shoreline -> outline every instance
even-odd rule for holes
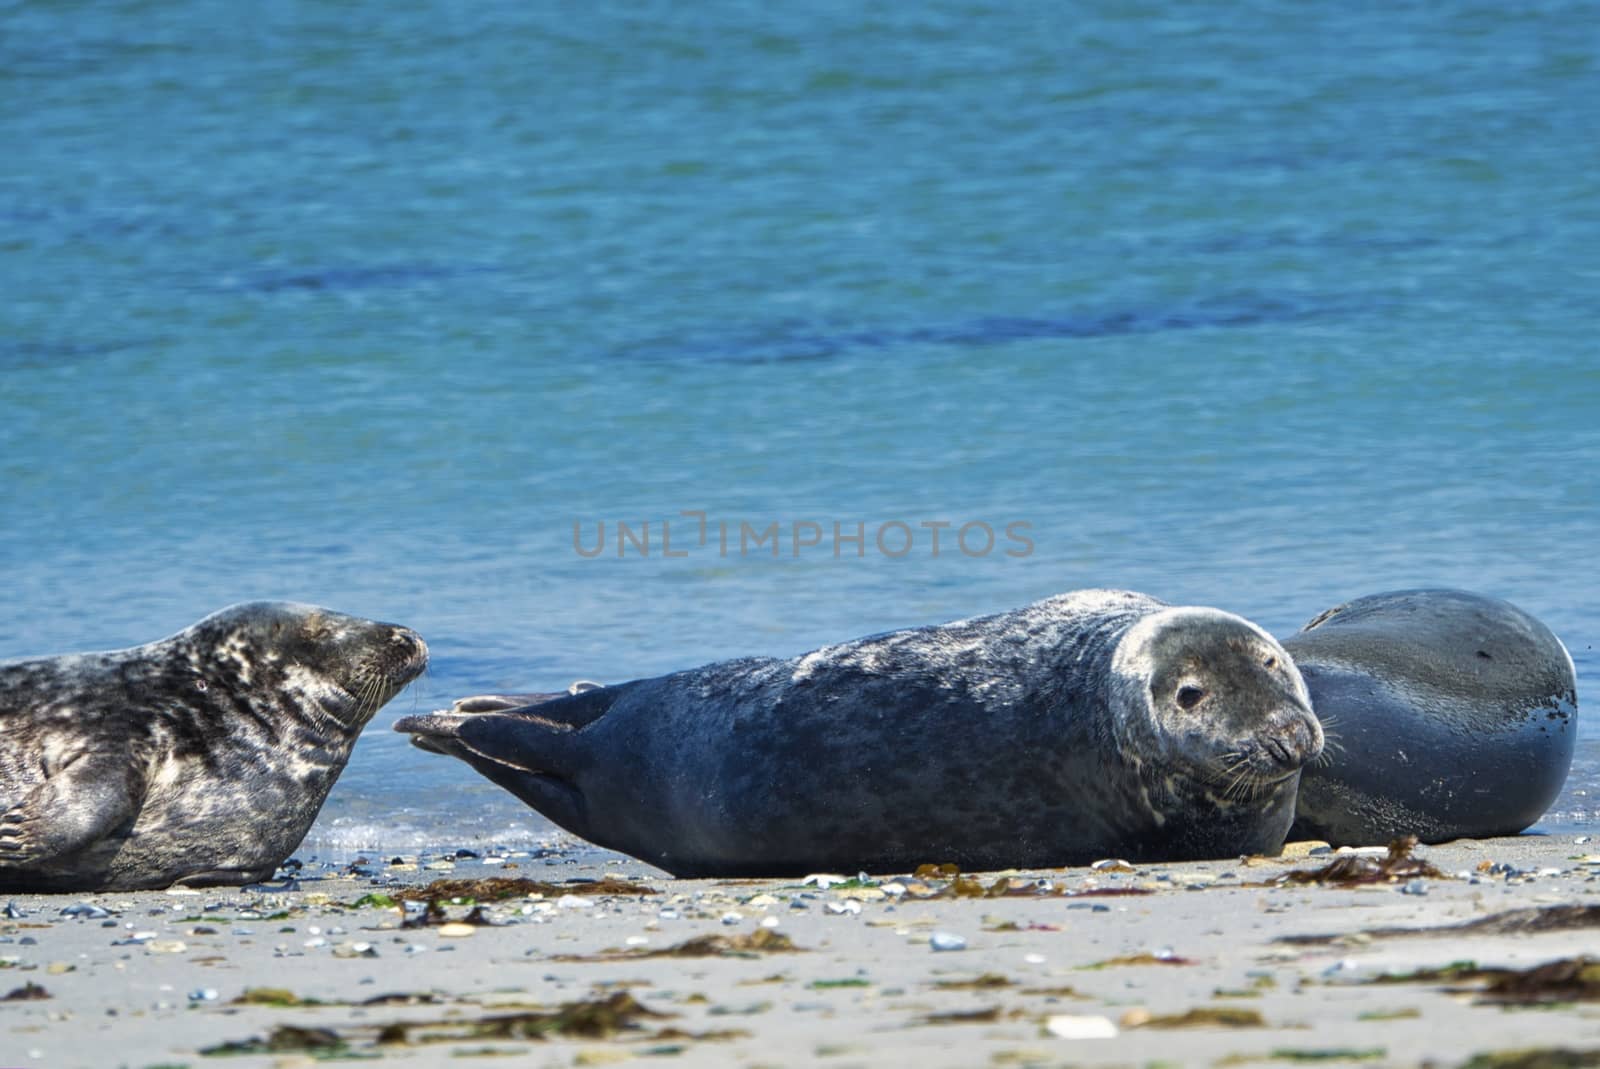
[[[1522,979],[1527,1008],[1510,1007],[1491,989],[1510,975],[1464,971],[1386,983],[1376,979],[1470,960],[1479,968],[1524,969],[1572,958],[1600,942],[1600,843],[1583,834],[1457,842],[1413,851],[1444,875],[1402,874],[1363,886],[1289,882],[1288,873],[1367,863],[1293,843],[1283,858],[1040,870],[955,877],[947,872],[858,880],[676,880],[636,861],[570,840],[548,852],[482,857],[365,854],[368,865],[303,865],[295,889],[236,889],[9,896],[0,924],[0,997],[0,1064],[9,1067],[296,1066],[349,1057],[426,1066],[491,1053],[534,1057],[538,1065],[598,1065],[641,1058],[727,1066],[1283,1064],[1460,1065],[1489,1052],[1534,1048],[1600,1051],[1600,975],[1575,973],[1565,986]],[[440,880],[540,880],[555,886],[498,901],[439,901],[428,924],[428,906],[391,902]],[[1521,912],[1485,928],[1403,933]]]

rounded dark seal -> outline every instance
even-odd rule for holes
[[[302,840],[371,715],[426,667],[426,646],[413,631],[305,605],[261,602],[231,606],[164,640],[119,651],[0,662],[0,891],[47,891],[160,888],[173,884],[244,884],[269,877]]]
[[[1280,849],[1291,819],[1299,768],[1320,751],[1321,732],[1294,664],[1274,639],[1244,619],[1209,608],[1176,608],[1128,591],[1082,591],[1003,614],[861,639],[785,660],[752,657],[650,679],[547,696],[510,709],[515,697],[464,698],[451,712],[403,718],[395,725],[426,749],[458,757],[562,826],[600,845],[624,851],[678,875],[794,874],[815,871],[903,871],[922,862],[955,862],[967,870],[1083,863],[1110,856],[1149,860],[1232,856]]]
[[[1293,836],[1346,844],[1380,844],[1405,834],[1426,842],[1517,834],[1536,821],[1556,798],[1568,773],[1576,738],[1576,687],[1573,663],[1563,644],[1538,620],[1507,602],[1459,590],[1406,590],[1363,597],[1323,612],[1283,644],[1300,668],[1330,741],[1323,761],[1307,766],[1302,775]]]

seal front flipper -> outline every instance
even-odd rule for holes
[[[140,781],[125,755],[97,753],[73,757],[58,768],[46,769],[46,778],[0,815],[0,869],[32,867],[70,857],[132,822],[141,803],[137,786]]]

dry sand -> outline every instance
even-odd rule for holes
[[[945,874],[824,887],[795,880],[672,880],[636,862],[575,845],[552,856],[441,860],[370,855],[365,864],[304,868],[297,889],[16,896],[0,921],[0,1040],[0,1067],[294,1066],[354,1057],[407,1065],[479,1064],[497,1053],[537,1066],[601,1065],[625,1061],[703,1066],[1401,1065],[1600,1064],[1600,965],[1559,976],[1465,975],[1375,981],[1461,961],[1519,969],[1600,953],[1600,844],[1572,835],[1456,843],[1417,850],[1443,877],[1404,876],[1361,887],[1287,883],[1290,870],[1311,871],[1334,859],[1300,845],[1283,859],[1029,871],[1004,882],[994,873],[954,882]],[[448,926],[401,927],[424,912],[358,900],[440,880],[495,876],[564,882],[620,876],[648,889],[595,895],[585,883],[487,904],[468,925],[469,904],[443,902]],[[1492,930],[1364,934],[1379,929],[1440,927],[1530,908],[1549,931],[1530,931],[1527,919]],[[1529,1048],[1588,1052],[1589,1061],[1472,1062],[1474,1056]],[[1012,896],[962,897],[1001,885]],[[1285,942],[1295,936],[1328,936],[1332,942]]]

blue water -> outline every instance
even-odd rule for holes
[[[869,10],[854,4],[281,4],[0,2],[0,657],[135,644],[249,597],[301,599],[416,626],[435,650],[431,673],[378,715],[311,836],[323,846],[536,840],[548,825],[461,764],[411,750],[389,725],[463,693],[628,678],[742,654],[786,654],[872,631],[999,610],[1072,588],[1110,584],[1239,612],[1282,634],[1348,597],[1410,585],[1458,585],[1510,599],[1547,621],[1574,653],[1582,703],[1600,695],[1600,358],[1595,343],[1600,282],[1600,34],[1590,5],[995,5],[947,0]],[[1568,830],[1600,823],[1600,738],[1587,713],[1574,777],[1542,827]],[[740,522],[784,538],[739,552]],[[653,542],[616,555],[617,523]]]

